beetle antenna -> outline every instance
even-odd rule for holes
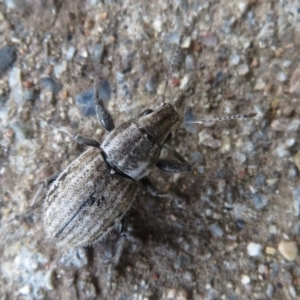
[[[188,121],[184,123],[197,124],[202,124],[214,122],[219,121],[224,121],[238,119],[246,119],[255,117],[258,114],[256,113],[248,113],[250,114],[238,115],[234,115],[222,117],[219,117],[207,119],[202,119],[194,121]]]
[[[179,42],[174,56],[171,62],[167,72],[165,75],[165,84],[163,94],[163,104],[165,104],[165,94],[169,79],[170,76],[174,66],[176,64],[177,60],[180,50],[180,49],[184,36],[182,32],[179,37]]]

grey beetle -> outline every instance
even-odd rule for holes
[[[165,103],[163,95],[163,105],[155,111],[147,109],[137,118],[124,123],[115,128],[113,120],[99,96],[98,87],[99,81],[95,81],[94,88],[94,100],[96,108],[97,117],[100,123],[109,133],[102,143],[91,139],[78,136],[71,136],[76,142],[93,147],[86,151],[61,172],[54,175],[44,182],[46,186],[50,186],[44,204],[44,225],[47,235],[61,247],[75,247],[91,245],[101,240],[116,226],[121,224],[121,237],[126,237],[126,228],[124,220],[125,214],[130,208],[140,187],[144,186],[148,192],[155,196],[164,197],[169,196],[163,193],[157,193],[149,180],[148,175],[153,168],[157,167],[161,170],[169,173],[190,172],[192,168],[177,152],[167,147],[166,143],[170,140],[173,127],[180,121],[180,117],[173,106],[169,103]],[[163,148],[169,149],[178,160],[168,159],[160,159],[160,155]],[[178,54],[182,38],[181,36],[179,45],[166,77],[165,84],[166,89],[169,75]],[[117,262],[123,243],[119,243],[116,256]],[[250,115],[220,118],[216,120],[254,116]]]
[[[54,175],[45,181],[45,185],[50,186],[44,204],[44,225],[47,235],[61,247],[76,247],[89,245],[98,242],[117,225],[123,224],[124,216],[131,206],[141,185],[142,185],[154,196],[167,197],[165,193],[157,193],[153,187],[148,177],[149,172],[156,166],[163,171],[171,173],[189,172],[192,168],[177,152],[171,150],[179,161],[170,159],[160,159],[160,153],[170,139],[173,126],[181,120],[172,104],[165,103],[155,111],[147,109],[137,118],[124,123],[115,128],[113,120],[99,96],[98,89],[99,80],[94,83],[94,100],[96,108],[97,117],[100,123],[109,133],[101,144],[95,140],[78,136],[71,136],[76,142],[93,147],[86,151],[61,172]],[[179,45],[177,51],[169,70],[169,74],[179,50]],[[126,228],[122,225],[121,232],[124,236]],[[168,80],[166,77],[165,88]]]
[[[157,196],[166,196],[155,192],[147,175],[155,166],[164,171],[172,173],[179,172],[188,172],[192,169],[187,163],[169,159],[159,159],[162,148],[170,136],[172,128],[180,119],[178,114],[171,104],[165,104],[155,111],[147,110],[137,119],[126,122],[115,129],[111,116],[104,107],[95,87],[95,100],[97,115],[104,128],[110,132],[101,144],[96,141],[78,136],[73,138],[78,142],[93,147],[86,151],[57,176],[52,177],[47,183],[52,183],[46,197],[44,209],[44,223],[47,234],[59,245],[76,247],[90,245],[102,239],[122,218],[131,206],[138,191],[139,183],[143,184],[149,192]]]

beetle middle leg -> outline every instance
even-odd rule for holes
[[[93,139],[85,137],[78,135],[74,135],[65,129],[61,128],[57,129],[71,137],[74,141],[82,145],[91,146],[91,147],[100,148],[100,146],[101,144],[97,141]]]

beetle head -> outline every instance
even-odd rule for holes
[[[149,110],[149,109],[143,112],[138,120],[138,124],[160,144],[162,145],[171,131],[173,127],[180,119],[178,114],[173,106],[169,103],[162,106],[155,111]]]

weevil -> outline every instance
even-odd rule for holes
[[[155,110],[147,109],[138,117],[115,127],[113,119],[99,96],[98,88],[99,80],[94,81],[94,100],[98,120],[108,133],[102,143],[89,138],[71,135],[77,143],[92,146],[82,154],[60,173],[54,175],[44,182],[49,188],[44,203],[44,225],[47,235],[61,247],[77,247],[91,245],[101,240],[115,227],[121,224],[121,237],[126,237],[126,228],[124,218],[136,197],[138,190],[143,187],[154,196],[164,197],[168,195],[155,191],[148,176],[151,170],[156,167],[163,171],[170,173],[191,172],[191,166],[184,160],[180,154],[169,148],[177,159],[161,159],[160,155],[163,148],[167,148],[167,143],[171,137],[173,127],[180,121],[180,117],[172,104],[166,103],[164,97],[169,75],[176,60],[183,36],[181,36],[178,47],[165,79],[165,87],[162,106]],[[250,117],[246,115],[228,118],[245,117]],[[116,251],[120,254],[122,245]]]
[[[98,120],[108,133],[102,143],[89,138],[78,136],[72,136],[75,141],[92,147],[82,154],[61,172],[52,176],[44,182],[49,188],[44,203],[44,225],[47,235],[61,247],[77,247],[91,245],[101,240],[116,226],[121,225],[121,235],[125,236],[126,228],[124,220],[126,213],[131,207],[139,189],[143,186],[154,196],[165,197],[169,195],[156,192],[147,176],[154,167],[169,173],[190,172],[191,167],[177,152],[171,150],[179,160],[167,159],[160,159],[160,153],[171,137],[172,128],[180,121],[180,117],[173,106],[163,100],[163,105],[155,110],[147,109],[138,117],[115,127],[113,119],[99,96],[99,80],[95,80],[94,87],[94,100]],[[179,50],[180,43],[171,65],[173,65]],[[165,86],[167,86],[167,76]]]

